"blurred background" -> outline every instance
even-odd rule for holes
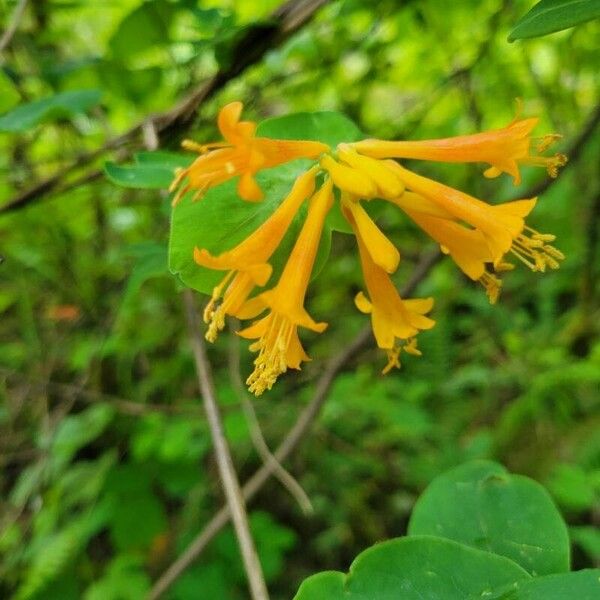
[[[242,99],[248,117],[258,119],[296,111],[339,110],[354,120],[368,136],[413,139],[451,136],[506,125],[515,115],[515,98],[523,99],[523,115],[542,117],[537,133],[560,132],[571,162],[559,179],[550,182],[541,170],[525,168],[523,185],[515,190],[509,177],[485,181],[480,166],[412,164],[419,172],[494,202],[544,192],[528,224],[557,236],[556,245],[567,257],[559,271],[536,275],[522,267],[506,275],[500,303],[490,307],[482,289],[466,279],[448,259],[434,265],[414,294],[435,297],[436,328],[419,336],[422,358],[406,357],[402,369],[382,378],[382,357],[371,342],[342,365],[316,422],[286,464],[313,503],[313,513],[306,515],[279,481],[269,480],[249,506],[252,527],[273,599],[290,599],[303,577],[322,569],[346,570],[355,554],[374,542],[403,534],[415,498],[436,474],[469,458],[490,457],[545,484],[571,527],[574,570],[600,563],[600,344],[599,339],[600,207],[598,22],[537,39],[507,43],[508,32],[534,2],[522,0],[411,1],[363,0],[295,3],[299,21],[287,37],[273,34],[276,1],[0,0],[0,30],[16,26],[0,53],[0,533],[0,597],[23,599],[135,600],[143,597],[224,503],[198,391],[178,283],[167,270],[169,200],[154,190],[125,190],[110,183],[101,172],[104,159],[116,160],[157,141],[142,127],[118,139],[151,113],[164,113],[217,73],[217,84],[192,117],[159,131],[160,148],[176,149],[183,135],[206,141],[217,137],[213,121],[220,105]],[[268,445],[276,448],[310,399],[327,360],[343,351],[366,321],[351,302],[362,281],[352,238],[335,233],[329,262],[310,288],[309,312],[330,325],[326,335],[304,337],[313,360],[301,372],[284,375],[272,392],[252,401]],[[242,599],[248,594],[233,532],[226,527],[162,596],[173,600],[197,598]],[[227,433],[242,481],[260,467],[236,382],[236,340],[225,334],[210,351]],[[404,256],[395,282],[407,282],[420,256],[436,248],[399,211],[387,210],[379,219]],[[15,106],[54,97],[48,104],[14,115]],[[240,359],[242,376],[250,371],[252,357],[243,347]]]

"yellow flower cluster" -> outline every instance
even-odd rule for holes
[[[256,124],[240,120],[243,105],[236,101],[221,109],[217,122],[225,141],[201,145],[187,140],[183,147],[201,154],[189,167],[178,171],[172,185],[175,203],[190,190],[198,200],[209,188],[239,176],[237,191],[242,200],[257,202],[264,196],[254,177],[257,172],[301,157],[315,160],[313,166],[297,178],[288,195],[266,221],[237,246],[215,257],[202,247],[194,250],[195,263],[207,268],[226,271],[225,277],[215,289],[204,313],[207,340],[214,342],[228,315],[243,319],[258,319],[238,334],[254,341],[249,348],[258,353],[254,370],[246,382],[256,396],[271,388],[279,375],[309,359],[298,337],[298,326],[320,333],[328,324],[314,321],[303,306],[327,214],[338,196],[343,214],[356,236],[366,291],[358,293],[354,301],[359,311],[370,314],[375,341],[389,358],[383,372],[400,366],[400,352],[419,355],[416,334],[435,325],[427,315],[432,309],[433,299],[401,299],[390,277],[400,264],[400,253],[366,212],[363,203],[378,197],[397,206],[441,246],[467,276],[483,285],[491,304],[497,301],[501,286],[498,274],[515,266],[505,258],[511,254],[534,271],[557,268],[564,255],[551,245],[554,235],[540,233],[525,225],[525,218],[536,204],[536,197],[493,205],[410,171],[393,159],[416,159],[449,162],[481,162],[489,165],[484,176],[495,177],[507,172],[519,184],[521,165],[543,165],[553,177],[566,161],[565,155],[540,156],[558,136],[550,135],[540,139],[533,153],[531,132],[539,119],[516,119],[505,128],[445,139],[417,141],[387,141],[372,139],[338,145],[335,149],[316,141],[270,139],[255,136]],[[273,269],[269,262],[300,207],[305,202],[309,204],[306,218],[278,282],[269,290],[255,292],[268,284]]]

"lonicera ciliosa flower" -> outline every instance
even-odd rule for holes
[[[206,338],[213,343],[224,326],[226,315],[253,321],[238,334],[253,341],[249,348],[257,354],[254,370],[247,380],[250,391],[258,395],[271,388],[279,376],[289,368],[300,369],[301,363],[310,360],[299,339],[298,327],[322,333],[328,324],[314,321],[303,306],[327,214],[337,200],[355,236],[366,290],[356,295],[355,303],[359,311],[370,315],[375,342],[388,355],[383,374],[400,365],[401,352],[420,356],[416,335],[436,324],[428,315],[433,306],[433,299],[401,299],[390,277],[400,265],[401,253],[377,226],[365,207],[371,199],[382,199],[400,208],[410,219],[426,232],[469,278],[482,284],[491,303],[497,302],[502,285],[500,273],[513,269],[512,256],[535,272],[558,268],[564,255],[552,245],[554,235],[537,232],[524,222],[538,199],[528,198],[494,205],[406,169],[397,159],[415,159],[448,162],[480,162],[488,165],[484,176],[493,178],[507,172],[517,185],[521,179],[520,168],[525,165],[544,166],[552,178],[567,159],[561,153],[548,158],[541,155],[559,136],[549,135],[536,140],[530,136],[539,119],[517,119],[502,129],[444,139],[417,141],[389,141],[372,139],[340,144],[335,149],[321,142],[302,140],[279,140],[255,136],[256,124],[240,120],[242,104],[234,101],[219,112],[218,125],[225,141],[205,144],[185,141],[183,147],[201,154],[189,167],[178,171],[171,187],[176,202],[190,190],[198,200],[210,188],[238,176],[237,191],[241,201],[260,201],[263,195],[255,179],[256,172],[300,158],[313,160],[313,165],[296,179],[288,194],[265,222],[239,244],[215,257],[204,248],[200,239],[193,258],[200,266],[226,272],[205,309]],[[308,205],[307,215],[278,281],[273,286],[271,259],[304,202]]]

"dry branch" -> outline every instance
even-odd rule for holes
[[[318,380],[312,398],[273,454],[279,463],[284,462],[301,443],[314,423],[326,399],[337,374],[363,349],[371,336],[370,326],[365,326],[349,344],[338,354],[332,358]],[[198,557],[210,542],[230,520],[230,513],[227,507],[223,507],[219,511],[196,537],[183,553],[162,575],[155,583],[146,600],[155,600],[162,596],[177,579]],[[410,295],[440,259],[442,255],[437,251],[425,253],[414,270],[411,278],[400,292],[404,296]],[[255,472],[242,488],[242,493],[245,500],[251,499],[274,473],[273,463],[266,463]]]
[[[199,85],[177,105],[166,111],[149,116],[123,134],[109,140],[101,148],[83,155],[53,175],[17,195],[0,207],[0,215],[22,209],[46,197],[50,194],[63,192],[74,187],[66,181],[71,174],[88,165],[109,151],[120,149],[119,159],[123,160],[131,156],[136,149],[144,145],[143,135],[150,122],[160,143],[179,136],[191,126],[201,105],[232,80],[252,65],[260,61],[267,52],[279,46],[296,31],[308,22],[319,8],[329,0],[288,0],[272,13],[267,24],[248,28],[243,35],[233,42],[228,66],[220,68],[214,76]],[[102,169],[92,169],[77,179],[77,186],[102,176]]]

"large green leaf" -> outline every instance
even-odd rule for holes
[[[507,40],[512,41],[519,39],[538,37],[569,28],[593,19],[600,17],[600,1],[596,0],[542,0],[517,22]]]
[[[333,147],[340,143],[357,141],[364,136],[354,122],[343,114],[331,111],[313,112],[303,112],[267,119],[261,122],[257,129],[257,135],[274,138],[285,139],[293,139],[321,141]]]
[[[177,6],[164,0],[148,0],[136,8],[123,19],[109,41],[109,45],[113,55],[121,59],[126,59],[139,52],[165,44],[169,42],[169,25]]]
[[[196,245],[217,254],[231,248],[243,240],[268,218],[289,192],[296,177],[311,165],[311,161],[300,159],[259,173],[257,179],[266,197],[259,203],[251,203],[242,201],[236,193],[237,178],[209,190],[201,201],[193,202],[187,196],[173,210],[170,239],[169,260],[170,269],[188,286],[208,294],[223,276],[223,272],[217,272],[199,267],[193,260],[193,250]],[[352,141],[361,137],[358,128],[343,115],[332,112],[304,113],[266,120],[259,125],[256,135],[285,139],[298,139],[319,140],[334,146],[343,141]],[[302,206],[272,260],[274,271],[271,282],[275,281],[292,247],[306,214],[306,206]],[[337,228],[334,223],[327,222],[314,271],[316,275],[326,259],[329,251],[331,228]]]
[[[600,596],[600,569],[588,569],[564,574],[556,574],[519,581],[505,589],[498,590],[490,596],[490,600],[565,600],[569,599],[578,600],[597,600]]]
[[[378,544],[361,553],[352,564],[348,575],[335,572],[325,572],[308,578],[300,587],[294,600],[464,600],[485,598],[495,589],[529,579],[528,574],[515,563],[503,557],[479,550],[445,539],[428,536],[419,536],[395,539]]]
[[[23,132],[41,123],[82,113],[98,103],[102,93],[98,90],[78,90],[60,93],[46,98],[21,105],[0,117],[0,132]]]
[[[408,528],[409,535],[437,535],[465,543],[471,546],[505,556],[515,561],[533,575],[545,575],[569,570],[569,542],[567,528],[549,495],[543,487],[527,477],[509,474],[501,465],[487,461],[476,461],[462,465],[443,474],[433,481],[415,505]]]

